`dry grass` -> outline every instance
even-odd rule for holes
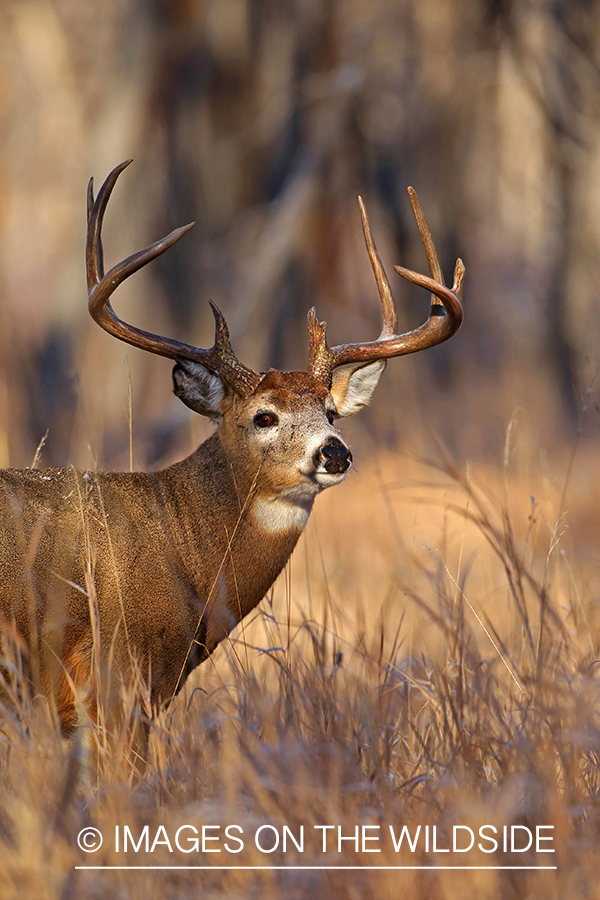
[[[541,465],[510,430],[504,466],[459,470],[445,460],[433,468],[398,454],[380,454],[345,486],[324,495],[291,564],[259,611],[192,677],[172,707],[152,722],[149,761],[141,772],[132,764],[131,725],[135,718],[135,690],[123,691],[124,718],[102,736],[88,785],[79,777],[81,745],[65,745],[45,699],[23,700],[19,715],[4,711],[0,736],[0,897],[276,897],[454,897],[591,897],[597,894],[599,695],[596,668],[598,645],[597,489],[593,485],[593,454],[582,447],[567,480],[568,458]],[[438,827],[437,847],[449,846],[453,825],[486,826],[553,826],[555,853],[426,853],[423,838],[425,826]],[[263,853],[254,846],[254,833],[262,826],[288,827],[297,840],[304,826],[304,849]],[[221,826],[208,831],[220,853],[179,851],[174,836],[182,826]],[[374,870],[367,866],[468,865],[557,865],[557,870]],[[321,825],[341,826],[344,836],[354,836],[356,826],[381,826],[364,832],[381,838],[358,850],[347,840],[338,854],[337,831],[329,832],[327,853],[322,852]],[[389,826],[398,834],[403,825],[423,833],[416,851],[394,851]],[[90,825],[104,834],[103,848],[92,855],[77,849],[77,834]],[[211,870],[79,870],[84,866],[209,866]],[[148,825],[149,852],[122,851],[126,824],[137,842]],[[241,826],[245,848],[238,854],[225,850],[225,826]],[[276,869],[289,866],[353,865],[358,870]],[[194,833],[187,828],[179,839],[185,849]],[[120,851],[115,848],[115,826],[120,826]],[[222,865],[267,868],[223,870]]]

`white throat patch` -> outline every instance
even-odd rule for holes
[[[314,495],[309,498],[303,498],[301,502],[284,496],[279,496],[271,498],[258,497],[252,507],[252,514],[259,525],[266,531],[270,533],[280,533],[295,530],[303,531],[307,523],[312,507],[314,499]]]

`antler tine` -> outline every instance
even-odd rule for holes
[[[245,366],[236,358],[232,348],[226,322],[216,305],[210,302],[215,319],[215,343],[211,349],[206,350],[169,338],[148,332],[123,322],[114,312],[110,303],[110,298],[115,289],[128,277],[172,247],[183,235],[193,227],[194,223],[175,229],[170,234],[128,257],[104,274],[101,232],[105,211],[113,189],[120,174],[132,162],[128,159],[113,170],[103,184],[95,201],[93,195],[93,180],[88,184],[88,224],[86,248],[86,263],[90,313],[96,322],[110,334],[136,347],[174,360],[187,359],[200,363],[218,375],[239,393],[245,396],[252,392],[260,381],[261,376]]]
[[[439,285],[444,285],[444,279],[432,236],[422,211],[416,192],[411,186],[407,189],[415,218],[423,244],[431,278]],[[462,292],[465,269],[464,264],[460,258],[456,260],[452,291],[462,301]],[[394,266],[395,271],[403,277],[412,282],[424,287],[429,287],[425,276],[413,277],[418,274],[399,266]],[[432,305],[444,307],[443,303],[433,291],[432,294]],[[443,309],[438,311],[432,311],[432,314],[444,315]]]
[[[407,190],[416,222],[422,241],[431,278],[439,283],[444,284],[444,279],[432,236],[423,213],[415,190],[410,185]]]
[[[379,339],[386,338],[395,335],[397,327],[397,314],[391,288],[375,244],[364,204],[362,199],[359,195],[358,200],[360,209],[363,231],[367,251],[375,277],[381,301],[383,325]]]
[[[364,205],[359,197],[365,242],[379,291],[382,307],[383,327],[379,338],[375,341],[329,347],[326,340],[326,324],[318,322],[314,308],[309,312],[309,354],[307,371],[327,385],[331,386],[334,368],[353,363],[363,364],[420,351],[447,340],[457,332],[463,320],[463,311],[461,301],[465,266],[459,258],[456,264],[452,291],[445,286],[433,241],[414,190],[409,188],[411,202],[423,243],[430,272],[430,278],[395,265],[394,270],[406,279],[427,289],[433,294],[429,319],[418,328],[401,335],[396,335],[397,317],[389,283],[375,245]]]
[[[88,233],[88,239],[86,242],[86,272],[88,289],[88,293],[93,285],[97,284],[104,275],[103,247],[99,233],[92,247],[90,245]],[[93,178],[89,179],[87,191],[87,220],[89,225],[90,220],[94,206]]]

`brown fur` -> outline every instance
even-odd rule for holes
[[[326,419],[325,404],[331,401],[329,390],[305,373],[269,372],[249,401],[229,392],[222,402],[223,418],[218,430],[186,460],[157,473],[80,473],[72,469],[10,470],[0,471],[0,521],[4,523],[0,554],[0,612],[22,637],[28,649],[22,656],[25,673],[36,689],[55,698],[63,729],[70,732],[77,721],[73,687],[89,709],[94,678],[94,618],[98,626],[100,660],[112,659],[115,672],[126,678],[135,664],[148,680],[153,704],[168,703],[190,673],[264,596],[286,563],[300,535],[300,526],[272,533],[262,528],[251,513],[256,497],[275,497],[302,480],[297,464],[310,438],[337,435]],[[264,406],[276,406],[282,418],[278,436],[270,445],[256,440],[253,415]],[[309,508],[321,486],[315,485],[305,502]]]

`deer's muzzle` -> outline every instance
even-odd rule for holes
[[[352,455],[349,449],[338,439],[332,438],[318,450],[315,456],[315,464],[318,469],[321,465],[328,474],[342,474],[348,469],[352,461]]]

